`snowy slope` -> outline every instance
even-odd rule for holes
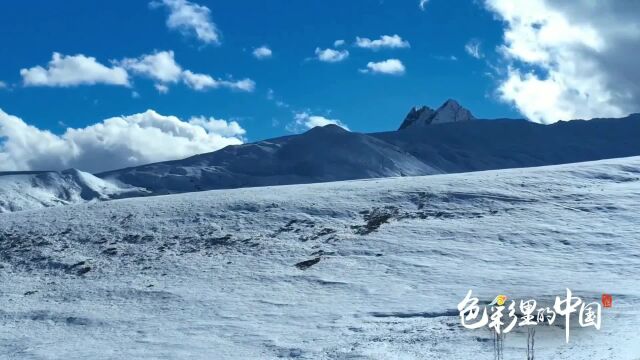
[[[186,192],[204,190],[272,185],[295,184],[369,178],[435,174],[440,172],[395,146],[368,135],[349,132],[335,125],[329,125],[324,127],[316,127],[301,135],[284,137],[246,145],[230,146],[216,152],[199,155],[182,160],[147,165],[99,174],[102,178],[115,180],[135,186],[144,187],[158,194]]]
[[[426,109],[409,115],[402,130],[382,133],[365,134],[349,132],[335,125],[314,128],[305,133],[236,146],[230,146],[215,152],[197,155],[189,158],[117,170],[95,175],[102,181],[87,174],[77,181],[69,177],[50,173],[39,175],[0,176],[0,194],[7,194],[0,202],[0,212],[12,211],[96,199],[104,199],[247,187],[311,183],[400,176],[412,176],[551,165],[640,155],[640,113],[621,119],[598,119],[587,121],[578,120],[545,125],[516,120],[475,120],[472,114],[450,99],[437,110]],[[53,177],[34,184],[34,178]],[[89,192],[83,181],[88,181]]]
[[[621,119],[579,120],[548,125],[542,125],[518,120],[466,121],[443,123],[432,126],[411,126],[399,131],[370,134],[351,133],[335,125],[315,128],[303,134],[236,146],[230,146],[216,152],[199,155],[187,159],[141,166],[98,174],[102,178],[145,188],[156,194],[164,194],[216,189],[308,183],[396,176],[410,176],[509,168],[539,166],[640,155],[640,114]]]
[[[611,119],[576,120],[545,125],[516,120],[482,120],[446,123],[435,126],[414,126],[398,131],[370,134],[411,154],[425,163],[446,173],[551,165],[640,155],[640,113],[623,118]]]
[[[461,329],[455,308],[470,288],[486,302],[499,293],[547,301],[569,288],[585,299],[597,301],[604,291],[614,295],[614,307],[604,311],[602,330],[572,328],[570,344],[566,345],[562,326],[536,327],[536,359],[639,359],[638,326],[640,319],[638,277],[640,270],[640,157],[559,166],[443,175],[215,191],[110,201],[0,215],[0,357],[49,359],[174,358],[207,359],[494,359],[490,331]],[[511,332],[504,342],[504,359],[525,359],[526,332]]]
[[[50,206],[63,205],[94,200],[104,200],[136,196],[142,196],[149,193],[146,190],[132,187],[133,186],[112,183],[96,177],[91,174],[72,169],[59,172],[34,172],[0,173],[0,213],[24,210]]]

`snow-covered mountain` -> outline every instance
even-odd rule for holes
[[[455,122],[462,122],[475,120],[475,118],[470,111],[464,108],[455,100],[449,99],[440,107],[436,111],[426,106],[412,108],[401,125],[399,131],[408,127],[423,126],[439,124]]]
[[[561,164],[640,155],[640,113],[623,118],[617,118],[568,121],[545,125],[519,120],[502,119],[498,120],[482,120],[446,123],[435,126],[412,126],[399,131],[370,134],[370,135],[400,148],[429,165],[443,172],[448,173]]]
[[[353,133],[334,125],[314,128],[306,133],[237,146],[230,146],[216,152],[198,155],[187,159],[154,164],[97,174],[102,178],[145,188],[156,194],[257,186],[281,185],[385,177],[408,176],[549,165],[640,155],[640,114],[621,119],[599,119],[588,121],[574,121],[545,125],[516,120],[472,120],[472,115],[454,115],[469,113],[452,101],[448,101],[430,119],[438,122],[438,126],[419,123],[413,123],[398,131],[368,134]]]
[[[640,354],[638,338],[640,251],[637,228],[640,221],[640,157],[558,166],[443,175],[213,191],[110,201],[3,214],[0,219],[0,358],[17,359],[375,359],[495,359],[491,332],[487,329],[469,330],[462,328],[456,307],[470,288],[485,304],[501,293],[513,299],[534,299],[547,306],[569,288],[583,300],[600,302],[601,293],[613,294],[613,308],[602,309],[602,329],[580,328],[573,313],[570,343],[565,345],[564,318],[558,318],[553,326],[535,326],[535,359],[636,360]],[[525,327],[517,327],[504,339],[504,359],[526,359],[527,334]]]
[[[59,172],[20,172],[0,173],[0,213],[18,211],[60,205],[64,205],[95,200],[107,200],[128,197],[148,195],[148,191],[128,185],[118,184],[101,179],[91,174],[72,169]]]
[[[0,201],[0,211],[12,211],[96,199],[177,193],[218,189],[323,182],[401,176],[411,176],[550,165],[640,155],[640,113],[620,119],[577,120],[546,125],[536,124],[521,120],[478,120],[466,109],[450,99],[436,110],[425,108],[412,110],[398,131],[368,134],[350,132],[334,125],[314,128],[305,133],[234,146],[184,159],[111,171],[95,175],[104,181],[93,194],[81,196],[83,186],[67,180],[51,180],[52,185],[32,181],[33,175],[17,174],[19,181],[0,181],[0,193],[10,194]],[[59,174],[40,175],[61,178]],[[97,178],[89,182],[96,185]]]
[[[156,194],[173,193],[228,188],[308,183],[383,177],[427,175],[441,172],[394,145],[369,135],[349,132],[336,125],[328,125],[323,127],[316,127],[301,135],[283,137],[245,145],[229,146],[216,152],[199,155],[182,160],[159,163],[98,174],[99,177],[149,189]]]

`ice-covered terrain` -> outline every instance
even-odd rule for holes
[[[640,156],[588,163],[483,172],[215,191],[109,201],[4,214],[0,215],[0,358],[41,359],[183,358],[198,359],[494,359],[493,346],[489,330],[466,330],[459,325],[456,307],[470,288],[486,302],[501,292],[515,298],[534,298],[545,302],[569,288],[585,299],[596,302],[604,291],[614,295],[614,308],[603,310],[602,330],[572,328],[570,344],[565,344],[563,326],[536,327],[536,359],[640,359],[639,324],[640,225]],[[526,333],[520,330],[508,334],[504,343],[504,359],[525,359]]]
[[[150,193],[147,190],[115,182],[106,181],[91,174],[72,169],[59,172],[48,171],[36,172],[18,172],[0,173],[0,213],[26,210],[30,209],[98,200],[108,200],[128,197],[143,196]]]

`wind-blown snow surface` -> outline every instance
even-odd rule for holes
[[[113,201],[1,214],[0,222],[0,357],[36,359],[178,358],[223,359],[493,359],[490,331],[462,329],[455,308],[470,288],[486,302],[502,292],[511,297],[549,301],[569,288],[586,300],[597,301],[603,292],[614,294],[614,307],[604,310],[602,330],[572,328],[570,344],[566,345],[562,326],[536,327],[536,359],[638,359],[640,352],[638,339],[640,252],[640,157],[588,163],[460,174],[214,191]],[[504,359],[525,359],[526,331],[506,335]]]

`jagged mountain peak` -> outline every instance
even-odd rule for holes
[[[469,110],[461,106],[456,100],[449,99],[436,110],[434,110],[426,106],[412,108],[401,125],[400,130],[404,129],[411,126],[421,126],[453,122],[457,122],[475,120],[475,118]]]

